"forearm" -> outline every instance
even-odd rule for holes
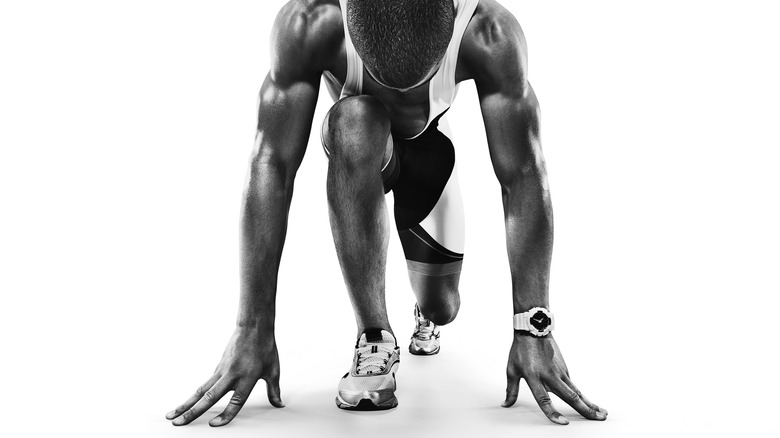
[[[520,313],[537,306],[549,308],[548,288],[553,241],[553,216],[549,193],[546,187],[543,162],[540,167],[516,178],[510,183],[502,187],[508,255],[512,280],[513,303],[514,313]]]
[[[242,327],[254,327],[273,330],[275,315],[275,300],[279,265],[286,234],[288,213],[293,189],[293,180],[295,171],[261,157],[252,160],[242,203],[241,222],[240,298],[237,324]]]

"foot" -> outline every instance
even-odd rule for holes
[[[440,333],[439,327],[422,315],[418,305],[415,305],[414,313],[416,322],[416,327],[411,339],[409,350],[411,354],[418,355],[433,355],[438,353],[440,349],[440,343],[439,339]]]
[[[399,365],[400,351],[392,334],[385,330],[377,329],[367,329],[360,337],[356,346],[352,367],[349,372],[344,375],[339,384],[336,402],[338,408],[352,410],[377,410],[390,409],[397,406],[397,400],[394,394],[396,388],[395,375]]]

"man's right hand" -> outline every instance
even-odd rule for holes
[[[259,379],[264,379],[267,384],[267,393],[269,401],[275,407],[284,407],[280,397],[279,379],[280,371],[277,348],[273,336],[254,328],[245,328],[237,327],[213,376],[197,389],[195,393],[182,404],[166,415],[166,419],[171,420],[173,425],[179,426],[188,424],[207,411],[227,393],[232,390],[233,394],[228,405],[222,413],[209,421],[209,426],[222,426],[228,424],[237,414],[244,404]]]

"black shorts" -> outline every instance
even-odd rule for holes
[[[456,174],[454,146],[449,137],[442,131],[449,132],[446,128],[446,121],[440,117],[432,121],[423,133],[412,139],[394,139],[394,148],[392,156],[382,170],[385,193],[393,192],[395,205],[394,215],[409,270],[425,275],[439,276],[459,273],[462,265],[465,227],[462,202]],[[440,121],[446,129],[440,128]]]

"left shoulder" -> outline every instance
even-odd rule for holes
[[[526,82],[527,56],[527,50],[525,38],[519,23],[513,14],[494,0],[481,0],[464,34],[459,51],[459,71],[462,67],[462,80],[474,79],[479,88],[505,88],[508,82],[516,84]]]

